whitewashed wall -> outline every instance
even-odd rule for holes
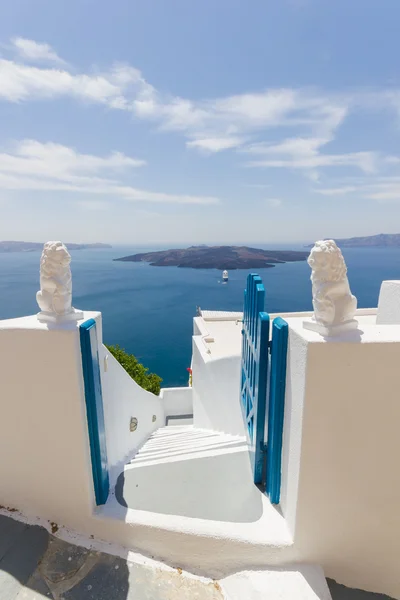
[[[193,379],[192,383],[193,395],[194,427],[210,429],[236,435],[245,435],[240,406],[240,386],[241,358],[239,354],[213,359],[211,355],[206,352],[206,348],[200,336],[194,336],[192,361]]]
[[[108,351],[106,347],[102,345],[101,350],[104,357],[102,372],[102,384],[107,447],[107,451],[111,480],[114,481],[121,471],[124,464],[134,456],[135,452],[156,429],[165,425],[165,414],[162,399],[140,387],[130,376],[113,356]],[[133,433],[130,429],[131,418],[137,418],[138,422],[137,428]]]
[[[42,324],[33,316],[0,322],[0,415],[0,504],[21,510],[29,515],[41,516],[59,523],[66,523],[79,531],[95,507],[83,385],[78,323],[69,323],[57,326]],[[101,327],[100,313],[85,313],[85,320],[94,317]]]
[[[166,419],[171,416],[193,415],[193,391],[191,387],[177,387],[173,388],[162,388],[160,392],[160,396],[165,414]]]
[[[400,451],[400,403],[399,399],[400,379],[400,326],[377,326],[373,315],[360,322],[360,331],[327,340],[316,333],[302,329],[301,319],[288,319],[290,328],[282,469],[283,473],[281,507],[293,533],[296,552],[301,560],[322,564],[327,575],[349,586],[400,597],[400,582],[398,569],[400,552],[400,472],[398,466]]]

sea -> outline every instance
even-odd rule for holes
[[[191,336],[196,309],[240,311],[243,305],[243,296],[248,270],[230,270],[228,284],[222,284],[222,273],[216,270],[201,270],[172,267],[152,267],[146,263],[116,262],[112,259],[136,253],[166,248],[115,246],[109,249],[83,250],[72,251],[73,303],[77,309],[102,311],[104,343],[118,344],[127,351],[134,354],[149,370],[161,376],[165,387],[187,385],[188,377],[187,369],[191,361]],[[39,252],[0,253],[0,320],[33,314],[39,311],[34,298],[39,287]],[[352,292],[358,297],[358,307],[376,307],[381,280],[400,279],[400,248],[353,248],[343,250]],[[266,291],[266,309],[269,313],[312,310],[311,295],[310,269],[306,261],[278,265],[273,268],[256,270],[263,280]],[[304,249],[304,246],[286,245],[256,245],[266,249]]]

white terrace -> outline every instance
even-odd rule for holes
[[[400,477],[398,468],[400,408],[400,282],[383,282],[378,309],[356,310],[346,278],[316,290],[315,271],[313,283],[315,314],[295,313],[280,315],[288,325],[288,346],[284,356],[286,375],[280,385],[284,393],[284,415],[279,452],[279,502],[273,505],[263,485],[254,485],[254,455],[262,449],[255,434],[251,440],[241,409],[242,332],[247,326],[242,313],[203,311],[194,319],[192,370],[192,385],[185,388],[165,388],[158,398],[139,387],[102,344],[102,323],[100,312],[80,313],[71,308],[69,260],[65,257],[65,279],[55,313],[52,309],[52,273],[41,273],[40,314],[0,322],[0,451],[0,504],[18,511],[29,518],[41,517],[64,529],[142,553],[208,577],[221,578],[238,571],[275,568],[306,573],[305,564],[316,565],[313,576],[303,576],[304,598],[330,598],[318,566],[322,565],[326,575],[346,585],[400,597],[398,562],[400,554]],[[340,304],[343,319],[330,322],[319,317],[321,291],[326,304],[329,294]],[[267,410],[261,438],[270,445]],[[290,587],[279,598],[300,598]],[[273,383],[268,380],[267,397],[271,401]],[[47,248],[48,253],[60,251],[59,246]]]

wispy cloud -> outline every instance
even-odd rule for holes
[[[49,44],[36,42],[36,41],[20,37],[16,37],[11,40],[14,47],[19,55],[26,60],[34,62],[50,62],[62,65],[66,64],[64,60],[59,57],[57,53],[53,50]]]
[[[15,145],[14,151],[0,153],[0,189],[12,190],[62,191],[74,193],[96,195],[104,195],[139,202],[169,203],[184,204],[214,204],[219,201],[215,197],[174,194],[138,189],[128,184],[123,177],[126,172],[144,165],[145,161],[129,157],[119,152],[114,152],[105,157],[83,154],[69,147],[53,143],[44,143],[34,140],[23,140]],[[104,176],[105,172],[112,177]]]
[[[192,148],[196,148],[205,152],[209,153],[213,153],[232,148],[239,146],[244,142],[244,138],[242,138],[231,136],[224,137],[204,138],[197,139],[187,142],[187,147]]]
[[[347,196],[356,195],[366,199],[375,200],[383,203],[388,202],[400,202],[400,176],[389,176],[387,177],[376,177],[363,183],[358,183],[354,185],[346,185],[338,187],[328,188],[316,188],[314,191],[319,194],[332,197],[339,196]]]
[[[368,151],[339,154],[322,153],[321,148],[327,145],[331,140],[331,138],[299,138],[289,138],[284,140],[278,144],[273,145],[266,143],[254,144],[244,149],[243,151],[250,154],[260,156],[258,160],[250,161],[247,165],[257,167],[267,167],[300,169],[311,170],[323,167],[338,166],[351,166],[356,167],[367,173],[376,171],[378,157],[377,153]]]
[[[224,97],[195,100],[172,95],[155,88],[136,67],[124,64],[116,64],[105,70],[81,73],[64,62],[50,45],[19,37],[13,39],[13,50],[18,52],[19,59],[0,58],[0,100],[11,102],[26,102],[71,97],[78,101],[96,103],[111,109],[130,112],[138,120],[147,121],[161,133],[174,132],[182,136],[189,150],[209,154],[235,150],[248,155],[247,166],[265,169],[288,169],[301,172],[315,184],[320,181],[320,175],[326,168],[345,167],[356,169],[364,173],[378,173],[382,163],[392,160],[392,166],[398,161],[398,157],[387,157],[373,149],[367,148],[349,152],[330,151],[330,145],[336,140],[339,130],[355,109],[362,106],[367,110],[391,110],[400,114],[400,91],[396,90],[346,94],[320,91],[313,89],[274,88]],[[46,61],[57,64],[58,69],[29,63]]]
[[[55,99],[66,95],[82,101],[104,104],[113,109],[130,111],[137,119],[146,120],[157,125],[160,131],[180,132],[186,139],[188,148],[213,153],[242,147],[262,132],[275,131],[280,127],[287,128],[300,127],[319,135],[329,136],[342,122],[347,114],[348,102],[341,98],[331,98],[301,89],[269,89],[259,92],[241,94],[220,98],[196,101],[163,93],[147,82],[139,70],[129,65],[114,65],[104,72],[80,73],[68,66],[49,45],[22,38],[14,38],[13,45],[20,55],[20,61],[4,58],[0,59],[0,99],[12,102]],[[29,64],[33,60],[45,60],[58,63],[59,69]]]

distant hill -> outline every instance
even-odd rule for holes
[[[400,247],[400,234],[377,234],[377,235],[361,237],[357,237],[342,239],[338,239],[334,238],[338,246],[342,248],[359,247]],[[314,243],[306,246],[309,248],[313,247]]]
[[[41,251],[43,248],[43,243],[24,242],[16,241],[0,241],[0,253],[24,252]],[[67,249],[72,250],[97,249],[112,248],[112,246],[107,244],[100,243],[86,244],[66,243]]]
[[[113,260],[131,262],[149,262],[151,266],[175,266],[183,268],[210,269],[216,269],[223,270],[268,268],[280,263],[306,260],[308,253],[303,251],[290,251],[264,250],[243,246],[216,246],[212,247],[202,246],[195,246],[185,249],[175,249],[131,255]]]

